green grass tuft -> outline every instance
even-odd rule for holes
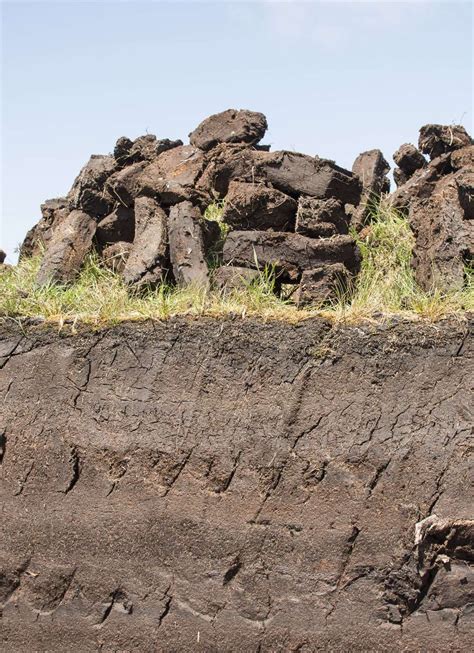
[[[216,200],[207,207],[204,213],[204,219],[208,222],[217,224],[219,228],[220,236],[207,253],[207,263],[210,270],[212,271],[218,267],[221,263],[223,246],[229,230],[229,226],[222,219],[224,207],[224,200]]]
[[[414,236],[406,219],[393,208],[383,197],[374,212],[370,223],[360,234],[352,233],[361,251],[362,257],[361,270],[354,284],[353,291],[349,297],[342,297],[332,309],[337,314],[341,316],[345,315],[351,319],[379,314],[402,314],[436,319],[449,315],[474,310],[474,284],[472,270],[466,269],[466,284],[463,289],[444,293],[436,289],[431,292],[425,292],[417,284],[411,267],[412,253],[415,242]]]
[[[222,218],[224,209],[225,200],[216,200],[207,207],[204,213],[204,219],[212,222],[216,222],[219,226],[221,233],[221,237],[224,241],[227,235],[229,230],[229,226],[224,222]]]

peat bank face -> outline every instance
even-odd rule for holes
[[[317,319],[294,325],[237,319],[177,319],[96,329],[81,328],[76,332],[32,324],[0,326],[1,496],[3,506],[1,560],[2,650],[10,652],[119,651],[469,651],[473,624],[473,571],[472,472],[469,443],[472,427],[472,341],[467,321],[448,321],[432,324],[405,322],[338,327]]]

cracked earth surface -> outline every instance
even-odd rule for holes
[[[301,651],[468,651],[474,618],[472,490],[472,342],[467,321],[335,327],[320,319],[293,325],[252,321],[178,318],[165,323],[124,324],[99,331],[83,328],[75,335],[43,326],[3,324],[0,328],[0,439],[2,518],[0,597],[2,608],[2,651]]]

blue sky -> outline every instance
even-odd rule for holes
[[[39,206],[45,199],[65,194],[91,153],[110,153],[119,135],[134,137],[147,132],[163,137],[187,139],[187,134],[207,115],[229,108],[248,108],[266,113],[270,127],[264,140],[274,149],[291,149],[334,159],[349,168],[359,152],[379,146],[392,165],[391,155],[402,142],[416,142],[419,127],[426,122],[462,123],[472,132],[472,5],[467,2],[268,2],[113,2],[97,0],[93,2],[21,2],[2,2],[2,204],[0,245],[14,262],[14,249],[40,216]]]

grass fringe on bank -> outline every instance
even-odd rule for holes
[[[439,291],[423,292],[416,283],[411,266],[411,260],[414,238],[407,221],[382,200],[370,224],[360,236],[355,233],[363,258],[361,271],[350,294],[340,296],[332,306],[298,309],[288,300],[274,295],[275,275],[271,269],[262,270],[257,281],[240,290],[222,292],[214,291],[207,292],[200,288],[176,288],[164,284],[157,289],[138,292],[130,290],[122,281],[119,275],[101,266],[96,256],[89,257],[76,282],[68,286],[53,284],[41,287],[35,286],[35,278],[40,262],[39,257],[26,260],[0,273],[0,317],[13,319],[26,318],[40,318],[61,324],[72,321],[78,323],[113,324],[125,320],[138,320],[150,318],[163,320],[175,315],[213,316],[217,317],[233,314],[296,322],[317,315],[337,321],[353,323],[366,319],[379,320],[396,314],[408,318],[424,318],[432,321],[474,310],[474,278],[471,270],[466,272],[467,283],[464,289],[443,294]],[[207,217],[219,222],[219,206],[207,210]]]

